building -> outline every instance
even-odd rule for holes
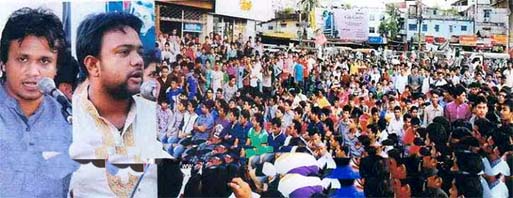
[[[447,41],[457,39],[462,36],[470,36],[474,35],[474,20],[468,16],[461,16],[456,9],[445,10],[436,8],[430,8],[425,5],[414,2],[408,6],[408,16],[406,24],[407,38],[409,41],[414,43],[418,42],[419,38],[421,43],[444,43]],[[476,43],[466,43],[464,44],[476,45]]]
[[[301,32],[301,25],[299,21],[299,15],[293,12],[287,11],[280,11],[275,14],[276,18],[258,24],[257,31],[260,34],[264,37],[273,37],[277,39],[298,39]],[[302,14],[302,18],[308,17],[306,14]]]
[[[369,38],[367,42],[371,44],[384,44],[386,43],[386,39],[384,39],[384,35],[382,34],[381,33],[379,28],[382,22],[385,21],[386,17],[388,17],[386,14],[386,8],[382,7],[366,7],[368,8],[363,8],[368,14],[368,20],[369,34],[368,36]]]
[[[215,0],[215,12],[213,17],[214,25],[214,31],[228,40],[234,40],[239,38],[239,35],[246,39],[250,37],[255,38],[256,34],[257,23],[271,20],[276,17],[273,8],[273,0]]]
[[[452,4],[457,7],[461,15],[471,17],[474,21],[475,25],[474,34],[478,37],[477,45],[479,49],[485,51],[504,52],[507,45],[507,38],[509,26],[508,21],[509,10],[506,8],[499,8],[493,7],[490,0],[460,0]]]
[[[156,2],[156,16],[155,25],[158,33],[170,34],[175,28],[178,34],[182,37],[187,34],[189,34],[200,39],[202,42],[206,36],[213,31],[213,17],[210,13],[213,11],[214,5],[211,1],[207,0],[161,0]]]
[[[508,45],[510,57],[512,57],[513,58],[513,15],[513,1],[509,0],[492,0],[492,1],[491,5],[496,8],[503,8],[508,9],[508,34],[508,41],[509,45]]]

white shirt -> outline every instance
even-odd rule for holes
[[[222,88],[222,82],[224,77],[224,73],[223,72],[218,70],[219,71],[212,70],[211,74],[212,82],[212,88],[215,93],[218,90],[216,89]],[[215,94],[214,97],[215,99]]]
[[[509,193],[506,184],[501,181],[490,189],[490,186],[486,180],[487,179],[485,179],[481,177],[481,183],[483,190],[483,197],[488,198],[507,198]]]
[[[436,109],[432,104],[428,106],[427,106],[425,110],[424,111],[424,115],[423,122],[425,126],[429,125],[433,120],[434,118],[439,116],[443,116],[444,110],[443,112],[443,107],[440,105],[436,106],[438,107]]]
[[[141,164],[144,162],[152,163],[154,158],[172,158],[169,154],[163,150],[163,145],[157,139],[156,103],[145,99],[139,96],[134,96],[132,105],[128,114],[124,127],[121,132],[111,123],[106,119],[100,116],[92,102],[87,99],[87,89],[83,89],[81,92],[77,92],[73,97],[73,141],[69,149],[71,159],[108,159],[111,163],[122,164]],[[72,190],[75,197],[125,197],[129,196],[137,181],[142,173],[135,172],[130,168],[121,168],[114,172],[110,173],[107,168],[96,167],[91,162],[87,164],[82,164],[79,168],[72,176],[70,184],[70,190]],[[157,197],[157,172],[156,165],[152,164],[141,182],[135,197]]]
[[[194,124],[198,116],[196,113],[189,113],[188,111],[184,113],[183,125],[181,129],[182,133],[187,134],[185,135],[190,135],[193,129]]]
[[[127,163],[140,162],[156,158],[171,158],[166,152],[162,150],[162,144],[157,139],[156,103],[145,99],[139,96],[134,96],[132,105],[128,114],[123,128],[121,132],[109,121],[101,116],[99,114],[91,101],[87,99],[87,89],[83,89],[82,93],[76,93],[73,97],[73,141],[70,147],[70,157],[73,159],[108,159],[110,160],[122,158],[124,160],[112,162],[123,162]]]
[[[512,88],[513,88],[513,69],[508,69],[504,71],[503,74],[506,78],[506,79],[504,84],[509,87]]]
[[[261,82],[262,80],[262,69],[261,64],[257,62],[252,68],[251,70],[250,77],[250,85],[251,87],[255,87],[257,86],[259,81]]]
[[[486,175],[493,176],[498,175],[499,173],[506,176],[510,176],[510,168],[505,160],[501,159],[497,159],[500,160],[496,165],[492,167],[490,162],[487,157],[483,157],[482,160],[484,167],[484,172]]]
[[[91,163],[83,165],[74,173],[70,182],[70,188],[73,192],[73,197],[91,197],[100,198],[123,197],[129,197],[137,182],[142,173],[133,171],[130,167],[124,168],[117,168],[117,173],[113,174],[109,172],[107,168],[100,168],[96,167]],[[157,164],[151,164],[145,175],[143,177],[133,197],[141,198],[148,197],[158,197],[157,168]]]
[[[387,130],[391,133],[395,133],[400,137],[402,138],[403,134],[402,135],[403,127],[404,123],[402,118],[396,119],[395,116],[390,120],[390,123]]]
[[[396,76],[394,83],[395,88],[400,92],[398,93],[403,93],[404,90],[408,82],[408,80],[407,76],[397,75],[399,76]]]
[[[421,87],[422,93],[424,93],[425,94],[429,92],[430,88],[430,84],[432,81],[431,77],[426,77],[425,79],[424,77],[422,84],[422,89]]]

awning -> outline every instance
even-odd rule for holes
[[[213,4],[211,1],[207,0],[157,0],[157,2],[174,4],[177,5],[188,6],[196,8],[211,10],[215,9],[214,8]]]
[[[296,34],[284,32],[271,32],[267,33],[264,33],[261,35],[269,37],[282,38],[289,39],[296,38],[297,36]]]
[[[463,35],[459,37],[459,43],[464,46],[476,46],[477,42],[477,36],[472,35],[468,35],[468,36]]]

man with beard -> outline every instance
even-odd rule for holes
[[[78,26],[76,51],[80,68],[87,78],[86,84],[73,96],[73,142],[70,149],[70,156],[83,164],[73,176],[70,188],[73,194],[78,197],[86,196],[99,197],[127,197],[138,186],[135,196],[157,197],[157,187],[156,166],[147,166],[143,168],[143,162],[151,162],[156,158],[168,158],[169,156],[162,148],[162,144],[156,140],[156,103],[145,99],[138,95],[143,78],[143,61],[142,57],[143,49],[139,34],[142,24],[141,20],[130,14],[120,12],[116,13],[103,13],[89,16]],[[138,180],[142,176],[144,170],[146,173],[139,184]]]

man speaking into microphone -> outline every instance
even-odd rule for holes
[[[43,96],[36,84],[43,78],[54,78],[60,66],[59,60],[65,51],[65,37],[62,24],[58,17],[48,10],[40,9],[22,8],[11,14],[7,21],[2,33],[0,41],[0,58],[6,73],[1,81],[0,85],[0,197],[66,197],[72,172],[77,169],[77,164],[69,158],[68,151],[72,138],[71,126],[61,114],[62,106],[54,99],[49,96]]]
[[[86,76],[86,81],[73,96],[73,142],[70,149],[71,157],[80,161],[95,160],[107,160],[105,164],[97,163],[83,163],[73,176],[71,187],[73,194],[78,197],[127,197],[136,192],[135,196],[157,197],[157,174],[155,165],[143,171],[140,167],[144,162],[150,162],[156,158],[171,158],[162,148],[162,144],[157,139],[156,103],[136,95],[140,92],[143,79],[143,49],[139,34],[143,22],[134,15],[122,12],[110,12],[91,15],[81,22],[77,31],[76,53],[80,68]]]

